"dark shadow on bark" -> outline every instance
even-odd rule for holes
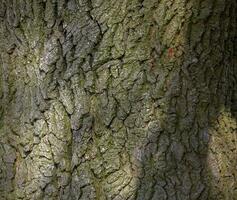
[[[183,47],[183,58],[181,62],[176,64],[177,68],[171,68],[166,82],[167,86],[164,85],[164,95],[159,98],[153,98],[154,109],[158,120],[149,122],[147,130],[148,131],[149,139],[137,148],[135,153],[138,158],[139,166],[143,169],[140,178],[140,183],[137,189],[137,199],[142,200],[167,200],[172,199],[185,200],[224,199],[232,200],[236,199],[236,187],[235,172],[236,149],[235,145],[236,141],[236,127],[236,60],[234,57],[234,52],[233,41],[236,36],[235,21],[231,19],[236,11],[236,3],[233,1],[229,1],[229,5],[216,1],[207,0],[202,2],[196,1],[192,1],[192,15],[183,28],[186,29],[184,46]],[[171,45],[164,51],[168,56],[175,56],[179,48]],[[159,88],[155,87],[150,90],[151,97],[160,92]],[[161,55],[155,55],[156,63],[158,67]],[[231,24],[227,28],[222,20]],[[225,42],[224,36],[229,33],[227,40]],[[157,114],[162,109],[162,115]],[[170,66],[164,65],[163,69]]]

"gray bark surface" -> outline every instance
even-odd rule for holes
[[[7,200],[147,200],[237,200],[237,125],[236,120],[237,106],[237,70],[236,47],[237,29],[236,25],[237,5],[236,0],[72,0],[0,0],[0,200]]]

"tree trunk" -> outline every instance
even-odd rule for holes
[[[237,89],[236,42],[236,26],[237,4],[235,0],[156,0],[23,0],[0,0],[0,144],[0,200],[52,200],[56,199],[67,200],[193,200],[213,199],[218,200],[237,200],[237,128],[236,119]]]

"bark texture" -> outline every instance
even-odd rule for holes
[[[5,200],[97,200],[237,200],[237,128],[236,119],[237,105],[236,26],[237,5],[236,0],[6,0],[0,0],[0,199]]]

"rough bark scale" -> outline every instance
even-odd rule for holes
[[[237,164],[236,111],[236,54],[234,50],[236,35],[236,0],[228,0],[92,0],[0,0],[0,113],[0,199],[19,199],[30,200],[37,199],[88,200],[92,199],[137,200],[202,200],[206,199],[231,200],[237,199],[236,168]]]

